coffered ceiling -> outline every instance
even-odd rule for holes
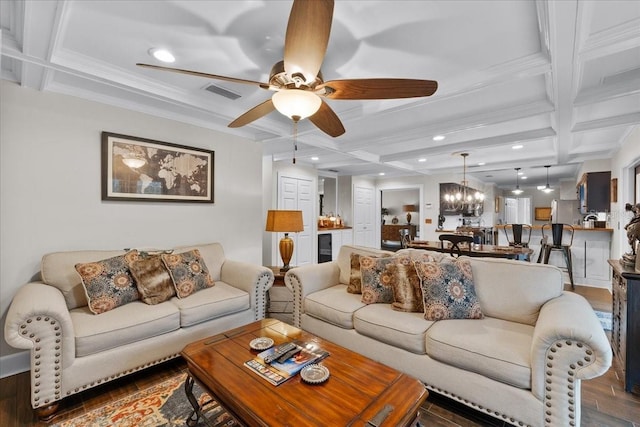
[[[506,188],[514,184],[516,166],[528,177],[526,185],[545,184],[547,164],[551,182],[575,177],[584,160],[609,158],[640,120],[640,1],[546,1],[392,1],[336,0],[331,35],[322,71],[325,79],[388,77],[438,80],[439,88],[432,97],[405,100],[327,101],[343,122],[346,134],[332,139],[305,120],[298,127],[296,162],[340,175],[405,176],[461,171],[461,152],[468,152],[468,175]],[[241,114],[271,97],[271,93],[254,86],[139,68],[137,62],[163,65],[148,54],[151,48],[167,48],[177,57],[173,67],[256,81],[268,82],[271,66],[283,58],[283,43],[292,1],[237,1],[141,0],[137,1],[1,0],[1,77],[40,91],[62,93],[242,136],[263,143],[264,151],[276,160],[291,160],[293,152],[292,122],[276,111],[241,128],[231,129],[226,126]],[[213,84],[238,96],[233,100],[206,89]],[[445,135],[444,141],[433,141],[434,135]]]

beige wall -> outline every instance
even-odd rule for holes
[[[631,216],[629,212],[624,211],[625,202],[633,203],[634,167],[640,164],[640,126],[636,126],[634,130],[630,132],[618,151],[611,160],[611,178],[618,178],[618,186],[617,203],[611,203],[611,209],[612,225],[614,229],[612,249],[611,255],[613,259],[619,259],[622,254],[630,250],[623,225],[627,224]]]
[[[222,242],[227,257],[261,264],[263,209],[255,208],[263,205],[262,168],[262,149],[259,143],[209,130],[114,107],[54,93],[44,93],[20,87],[14,83],[2,81],[0,88],[0,188],[1,192],[0,223],[1,242],[0,281],[0,318],[3,327],[7,309],[16,290],[38,272],[41,257],[47,252],[89,249],[115,249],[139,246],[163,247],[203,242]],[[215,204],[143,202],[110,202],[101,200],[100,171],[100,133],[106,131],[215,150]],[[26,355],[6,345],[4,338],[0,340],[0,375]]]

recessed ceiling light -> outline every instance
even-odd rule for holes
[[[518,175],[522,176],[523,174],[523,172],[518,172]]]
[[[312,159],[311,160],[315,161],[319,160],[319,157],[315,156],[314,156],[310,158]]]
[[[433,137],[433,140],[436,141],[441,141],[445,139],[445,136],[443,135],[437,135]]]
[[[419,157],[418,162],[425,162],[428,160],[425,158],[420,158]]]
[[[377,175],[382,176],[386,175],[385,174],[384,172],[381,172]]]
[[[480,162],[476,165],[481,166],[487,165],[486,164],[486,162]]]
[[[513,145],[512,148],[513,149],[515,150],[523,148],[523,145],[521,144],[516,144],[518,145]]]
[[[153,48],[149,50],[149,54],[159,61],[167,63],[171,63],[175,62],[175,58],[173,54],[167,50],[165,49],[164,49]]]
[[[521,176],[520,180],[521,178],[521,180],[525,180],[529,177],[525,176]]]

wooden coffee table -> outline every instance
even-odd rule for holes
[[[187,345],[181,353],[187,363],[190,375],[185,387],[188,396],[194,380],[199,382],[224,406],[247,426],[275,426],[279,425],[314,426],[408,426],[417,424],[418,409],[428,396],[426,389],[419,381],[387,366],[275,319],[264,319]],[[321,363],[330,370],[330,378],[321,384],[311,385],[304,383],[299,374],[278,386],[274,386],[243,365],[258,353],[250,349],[249,342],[260,335],[270,337],[278,344],[296,339],[314,342],[331,353]],[[369,423],[387,404],[393,409],[381,423]],[[189,396],[195,411],[199,413],[196,400]]]

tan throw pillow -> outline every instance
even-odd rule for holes
[[[152,255],[145,258],[139,259],[131,263],[130,270],[136,282],[136,285],[142,301],[148,304],[153,305],[166,301],[177,294],[170,275],[162,260],[160,255]]]
[[[195,249],[190,251],[178,254],[165,254],[161,255],[162,260],[168,270],[174,284],[177,296],[180,298],[184,298],[192,294],[197,291],[214,286],[214,282],[200,254],[199,250]]]
[[[123,255],[95,262],[76,264],[75,269],[80,275],[87,298],[89,310],[95,314],[104,313],[117,307],[139,299],[138,290],[129,268],[130,264],[138,258],[138,251],[132,250]]]
[[[379,303],[393,303],[393,294],[392,283],[396,278],[395,257],[382,257],[380,258],[362,255],[360,258],[360,267],[362,278],[362,302],[366,304]]]
[[[469,260],[447,259],[439,262],[414,261],[416,271],[421,281],[425,319],[433,321],[448,319],[480,319],[484,317],[475,291],[472,274],[472,269]]]
[[[436,261],[430,254],[408,254],[398,255],[395,257],[395,264],[393,272],[395,276],[392,280],[393,300],[392,309],[399,311],[412,312],[423,312],[423,299],[420,279],[416,271],[413,260],[415,259],[428,262]]]

